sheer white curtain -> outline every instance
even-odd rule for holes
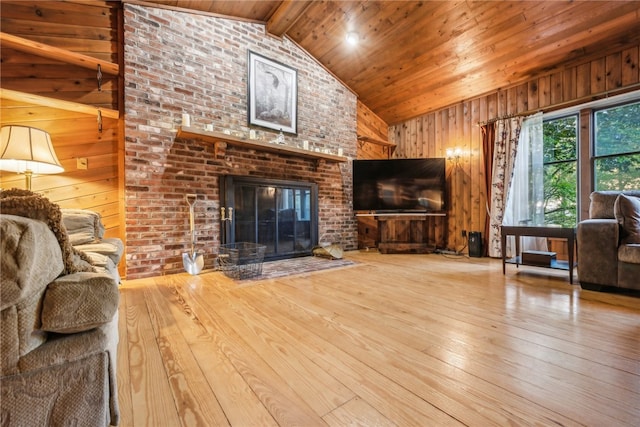
[[[515,159],[513,176],[507,199],[503,220],[503,225],[523,225],[540,226],[544,225],[543,158],[543,128],[542,113],[538,113],[524,119],[520,133],[517,153]],[[522,237],[522,250],[547,250],[547,243],[545,238]],[[507,241],[507,257],[514,256],[514,237],[509,237]]]

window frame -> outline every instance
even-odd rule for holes
[[[633,104],[640,104],[640,97],[636,99],[630,99],[623,102],[613,104],[591,109],[591,125],[592,129],[591,134],[590,169],[591,179],[591,183],[590,187],[593,192],[596,188],[596,160],[619,157],[631,155],[640,155],[640,144],[637,150],[633,151],[612,154],[596,155],[596,145],[597,141],[596,136],[596,114],[602,111],[622,107]]]
[[[577,201],[577,222],[589,218],[589,211],[590,195],[595,189],[595,112],[640,101],[640,90],[630,92],[553,111],[543,112],[543,121],[553,120],[574,114],[578,114],[577,181],[578,188]]]
[[[546,118],[544,113],[543,116],[543,136],[544,134],[544,127],[546,123],[553,121],[561,120],[573,117],[575,117],[576,124],[575,133],[576,140],[575,151],[575,156],[570,160],[556,160],[547,162],[543,160],[543,168],[554,165],[563,164],[574,163],[576,170],[576,226],[580,219],[580,140],[581,142],[580,133],[580,111],[574,111],[561,115],[554,115],[551,117]],[[543,148],[544,146],[544,136],[543,138]],[[545,224],[546,222],[546,213],[545,215]]]

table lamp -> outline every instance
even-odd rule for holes
[[[33,174],[52,174],[64,172],[54,150],[49,133],[37,128],[15,125],[8,125],[0,128],[0,170],[25,174],[26,188],[31,191],[31,179]]]

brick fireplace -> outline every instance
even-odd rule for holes
[[[183,112],[190,115],[192,128],[204,129],[209,124],[217,131],[248,135],[250,129],[247,123],[247,49],[293,67],[298,71],[298,135],[286,135],[285,142],[290,147],[302,146],[302,140],[320,149],[336,153],[340,147],[346,157],[354,158],[356,154],[356,96],[289,40],[266,36],[263,25],[126,3],[124,7],[125,47],[125,171],[127,279],[183,272],[182,253],[188,249],[188,207],[184,198],[186,193],[198,193],[196,208],[196,236],[199,248],[205,252],[205,268],[211,268],[216,250],[221,241],[220,202],[221,183],[228,175],[280,180],[312,182],[318,186],[318,233],[325,241],[340,242],[347,251],[357,247],[356,223],[351,206],[352,179],[350,162],[320,162],[290,153],[267,152],[253,147],[228,146],[222,151],[209,141],[177,136]],[[252,127],[267,139],[275,138],[276,132]]]

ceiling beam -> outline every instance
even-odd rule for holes
[[[311,1],[298,1],[286,0],[281,3],[267,22],[266,27],[267,32],[278,37],[282,37],[295,23],[311,4]]]

